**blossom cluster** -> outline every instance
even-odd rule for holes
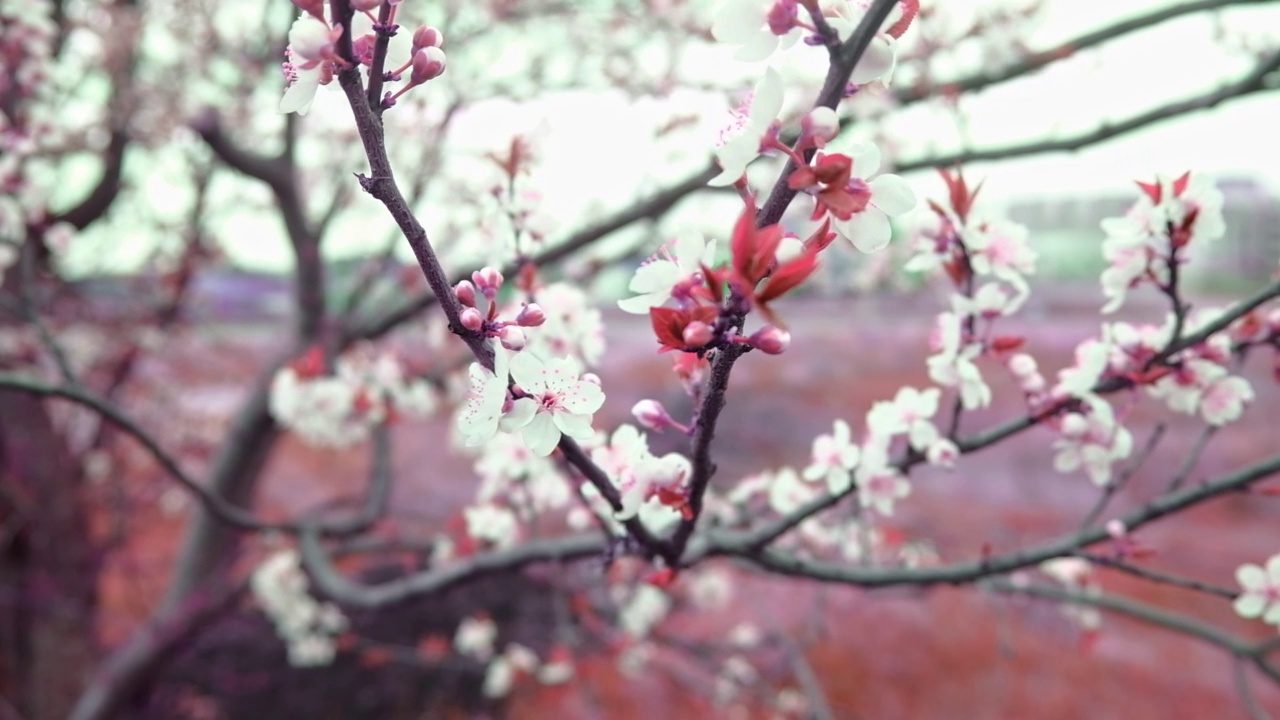
[[[281,425],[311,444],[332,447],[346,447],[365,439],[372,428],[400,417],[427,417],[433,413],[437,404],[436,393],[425,380],[407,377],[401,363],[390,354],[378,353],[367,347],[358,347],[338,358],[332,369],[327,367],[323,349],[314,347],[276,372],[268,397],[271,416]]]
[[[1280,553],[1271,557],[1264,566],[1249,564],[1241,565],[1236,572],[1236,579],[1244,591],[1234,600],[1234,608],[1237,614],[1248,619],[1262,619],[1265,623],[1280,626]]]
[[[331,83],[337,73],[351,65],[338,54],[337,45],[344,29],[328,17],[330,9],[326,0],[293,0],[302,12],[290,28],[282,71],[286,81],[286,89],[279,105],[280,112],[304,115],[309,111],[319,87]],[[376,45],[381,37],[389,37],[391,48],[386,56],[394,62],[404,57],[403,62],[393,70],[386,71],[385,78],[389,81],[401,81],[408,72],[408,80],[396,92],[387,91],[382,100],[383,107],[390,107],[406,92],[443,74],[446,64],[442,33],[434,27],[420,26],[412,33],[408,49],[398,38],[395,17],[400,3],[392,3],[392,12],[387,24],[380,24],[370,13],[381,5],[381,0],[353,0],[352,5],[358,12],[352,20],[352,50],[357,66],[366,70],[373,65]]]
[[[302,569],[297,551],[283,550],[268,557],[255,570],[250,579],[250,587],[261,609],[271,619],[278,634],[287,646],[289,663],[301,667],[328,665],[332,661],[337,649],[334,636],[348,628],[347,619],[333,603],[317,601],[308,591],[309,582]]]

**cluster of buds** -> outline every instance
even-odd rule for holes
[[[524,303],[513,320],[500,320],[496,298],[504,282],[503,274],[493,267],[486,267],[473,273],[472,280],[458,282],[453,291],[463,308],[459,319],[466,330],[482,337],[496,337],[505,348],[514,351],[522,350],[527,340],[523,328],[541,326],[547,319],[545,311],[536,303]],[[477,292],[487,300],[487,312],[482,312],[477,305]]]
[[[383,100],[384,109],[393,106],[398,98],[411,89],[439,77],[444,73],[446,65],[446,55],[442,49],[443,33],[435,27],[421,26],[412,35],[411,58],[407,64],[396,71],[388,75],[388,79],[400,79],[405,70],[410,70],[409,82],[393,94],[388,91]]]

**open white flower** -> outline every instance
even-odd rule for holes
[[[850,185],[856,194],[865,192],[863,209],[854,213],[845,221],[833,215],[833,229],[862,252],[873,253],[885,247],[891,239],[892,229],[889,218],[906,214],[916,207],[917,199],[909,184],[901,176],[886,174],[871,178],[880,170],[881,156],[879,148],[870,143],[856,143],[842,150],[829,146],[831,152],[842,152],[853,160]]]
[[[479,446],[491,439],[498,431],[507,397],[509,357],[502,347],[494,345],[494,370],[490,371],[478,363],[472,363],[469,369],[470,389],[466,403],[459,411],[455,421],[456,427],[463,437],[463,444],[468,447]]]
[[[591,422],[592,414],[603,405],[605,395],[599,386],[580,377],[575,370],[573,361],[566,358],[545,363],[528,353],[523,351],[510,360],[510,375],[527,396],[515,401],[509,417],[511,428],[523,428],[522,436],[529,449],[541,456],[549,455],[559,442],[562,434],[581,439],[592,437]]]
[[[721,134],[720,143],[713,153],[723,171],[707,183],[712,186],[730,186],[744,175],[748,165],[760,155],[761,140],[781,111],[783,99],[783,86],[781,78],[774,69],[768,68],[744,106],[733,112],[734,120]]]
[[[1271,557],[1264,568],[1254,564],[1246,564],[1239,567],[1236,572],[1237,581],[1245,590],[1234,600],[1234,608],[1237,614],[1248,619],[1260,618],[1266,623],[1280,625],[1280,553]]]
[[[678,235],[674,242],[664,246],[659,254],[638,268],[629,285],[631,291],[640,294],[619,301],[618,306],[628,313],[647,314],[650,308],[660,306],[673,297],[701,283],[701,265],[711,266],[714,262],[716,245],[714,240],[708,242],[701,234],[693,230],[685,230]]]
[[[735,59],[751,62],[765,60],[781,47],[785,49],[794,44],[799,38],[801,31],[799,27],[788,22],[777,28],[778,33],[770,22],[770,14],[778,3],[773,0],[725,0],[717,9],[711,35],[719,42],[736,46]]]
[[[857,466],[859,459],[859,447],[851,441],[851,433],[848,423],[843,420],[835,420],[832,435],[821,435],[815,438],[812,448],[812,462],[803,472],[803,478],[812,481],[823,478],[831,495],[841,495],[852,486],[851,471]]]
[[[331,28],[308,13],[302,13],[289,30],[289,45],[286,51],[287,61],[284,65],[288,86],[279,104],[279,112],[284,113],[297,113],[304,116],[310,108],[319,85],[328,80],[332,74],[325,55],[332,42]]]

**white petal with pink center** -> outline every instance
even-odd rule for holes
[[[528,353],[523,351],[510,360],[511,377],[526,395],[515,402],[511,412],[511,429],[522,428],[522,437],[532,452],[541,456],[549,455],[559,442],[562,435],[580,439],[589,438],[593,435],[590,424],[591,417],[604,403],[604,394],[598,385],[582,379],[575,370],[575,363],[567,357],[545,363]]]
[[[712,186],[730,186],[745,174],[747,166],[759,156],[761,140],[781,111],[783,99],[783,85],[780,75],[773,68],[768,68],[756,86],[745,109],[734,110],[735,121],[722,132],[720,142],[713,152],[722,172],[707,183]]]
[[[664,247],[660,254],[639,267],[629,285],[629,290],[638,294],[634,297],[620,300],[617,305],[624,311],[637,314],[647,314],[652,307],[661,306],[672,297],[678,287],[694,284],[704,264],[709,267],[714,264],[716,245],[715,240],[707,241],[699,232],[687,230],[679,234],[671,248]]]
[[[1265,568],[1254,564],[1246,564],[1239,567],[1236,572],[1236,579],[1244,590],[1234,601],[1233,606],[1237,614],[1248,619],[1260,618],[1266,623],[1280,625],[1280,554],[1272,556],[1268,561]]]

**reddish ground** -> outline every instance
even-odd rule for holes
[[[752,616],[765,627],[807,629],[821,606],[821,638],[807,654],[839,718],[1017,719],[1248,717],[1238,697],[1230,657],[1218,649],[1137,622],[1108,616],[1097,642],[1086,645],[1051,603],[988,596],[971,589],[873,592],[741,576],[738,596],[751,599],[701,628],[713,636],[739,617]],[[812,438],[841,416],[857,428],[872,401],[889,398],[901,384],[925,386],[926,326],[936,305],[933,300],[884,298],[845,304],[816,299],[781,307],[797,341],[784,357],[748,356],[738,366],[717,443],[721,480],[733,479],[754,468],[804,464]],[[1022,438],[965,458],[955,474],[928,472],[913,475],[914,491],[893,520],[909,539],[932,541],[947,561],[973,558],[987,542],[997,553],[1073,530],[1098,496],[1086,477],[1053,472],[1047,431],[1033,430]],[[1138,539],[1159,552],[1148,564],[1230,587],[1237,564],[1261,561],[1280,550],[1280,499],[1236,494],[1145,530]],[[588,694],[553,689],[517,702],[515,717],[717,717],[719,711],[679,690],[680,682],[656,673],[642,681],[621,680],[608,664],[580,669]],[[408,528],[440,522],[458,509],[474,489],[466,461],[444,452],[436,440],[443,421],[397,428],[395,470],[401,482],[394,500],[396,521]],[[105,583],[104,637],[115,640],[155,602],[183,520],[154,511],[135,515],[127,527],[127,552],[116,553]],[[674,413],[683,407],[666,358],[655,355],[643,318],[610,315],[610,364],[600,371],[611,400],[596,421],[601,428],[626,420],[629,406],[644,396],[662,399]],[[259,499],[273,512],[307,507],[361,483],[366,461],[360,452],[317,452],[287,437],[273,457]],[[1259,395],[1243,422],[1212,441],[1190,481],[1208,478],[1280,450],[1280,390],[1270,378],[1270,358],[1258,357],[1245,369]],[[243,386],[242,371],[272,353],[259,332],[221,338],[216,350],[175,352],[203,370],[157,408],[186,412],[198,403],[218,417]],[[1006,330],[1023,332],[1049,378],[1066,363],[1075,344],[1097,330],[1098,295],[1092,288],[1033,302]],[[1172,421],[1163,444],[1111,506],[1110,516],[1136,507],[1162,488],[1196,434],[1196,426],[1145,401],[1129,417],[1139,446],[1156,420]],[[1274,637],[1274,629],[1234,618],[1228,601],[1104,573],[1103,588],[1209,620],[1245,638]],[[993,408],[965,417],[964,430],[973,432],[1020,414],[1022,405],[1000,368],[983,366],[998,398]],[[1263,708],[1280,715],[1280,692],[1257,675],[1249,675]],[[1157,320],[1164,311],[1154,300],[1125,317]]]

